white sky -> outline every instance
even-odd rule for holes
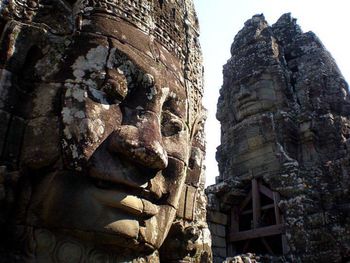
[[[207,151],[206,162],[207,185],[215,184],[215,178],[218,174],[217,164],[215,158],[216,147],[220,144],[220,127],[215,118],[216,110],[216,106],[219,94],[219,90],[222,84],[222,67],[230,57],[230,47],[236,34],[243,26],[245,21],[249,19],[255,14],[259,14],[263,13],[270,25],[276,22],[279,17],[284,13],[291,12],[293,17],[297,18],[299,24],[304,32],[313,31],[321,40],[326,47],[331,53],[337,62],[339,67],[349,84],[350,80],[350,0],[335,0],[331,1],[325,0],[194,0],[200,24],[201,31],[201,35],[200,39],[204,57],[205,77],[205,88],[204,105],[208,110],[209,114],[206,125]]]

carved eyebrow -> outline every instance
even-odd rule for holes
[[[181,116],[180,112],[175,110],[174,109],[174,105],[173,107],[172,103],[179,103],[181,100],[173,96],[170,95],[172,94],[168,94],[167,98],[165,100],[162,105],[162,112],[166,112],[167,111],[172,114],[179,118],[184,118],[184,116]],[[175,92],[174,94],[176,95]]]
[[[100,104],[104,106],[109,106],[113,104],[119,104],[122,102],[119,100],[114,98],[113,101],[110,100],[105,92],[91,87],[90,86],[87,90],[88,97],[95,102]]]
[[[172,111],[169,109],[168,108],[166,109],[163,108],[161,114],[161,120],[163,120],[163,116],[165,115],[166,116],[170,116],[172,118],[181,119],[182,121],[182,117],[177,114],[175,113],[177,112]]]

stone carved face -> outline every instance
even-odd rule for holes
[[[23,163],[35,171],[43,168],[44,164],[50,163],[54,167],[59,166],[60,161],[52,164],[56,157],[64,163],[59,169],[51,169],[34,182],[26,222],[28,224],[60,231],[68,231],[70,235],[102,245],[116,248],[125,247],[148,253],[161,245],[174,219],[180,196],[185,180],[189,157],[191,150],[191,139],[195,134],[195,123],[191,122],[188,113],[189,103],[179,62],[164,49],[160,48],[149,37],[125,24],[119,27],[128,31],[129,35],[123,35],[123,43],[116,39],[99,36],[83,35],[76,36],[66,54],[62,69],[53,80],[62,92],[62,106],[60,114],[61,126],[58,132],[50,132],[57,135],[50,140],[61,144],[62,154],[54,147],[46,150],[40,146],[40,141],[30,131],[25,139]],[[49,129],[44,123],[35,129]],[[39,161],[31,156],[46,156]],[[48,98],[38,96],[35,100],[40,101]]]
[[[238,84],[234,85],[232,92],[233,94],[234,110],[234,114],[236,121],[240,121],[247,117],[255,115],[259,113],[263,113],[271,110],[275,106],[277,98],[276,92],[276,86],[275,82],[271,79],[265,78],[267,79],[260,79],[254,82],[250,82]]]
[[[231,86],[230,92],[234,117],[234,125],[230,132],[230,142],[234,153],[230,160],[231,165],[235,167],[234,171],[235,175],[242,175],[253,172],[254,174],[258,174],[264,171],[270,171],[275,168],[272,164],[276,163],[276,157],[274,151],[275,132],[272,119],[269,113],[273,113],[282,108],[286,99],[283,93],[284,87],[284,82],[268,73],[264,73],[258,77],[249,77],[248,80],[242,81]],[[246,121],[241,125],[242,120]]]

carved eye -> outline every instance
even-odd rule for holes
[[[170,114],[165,114],[162,119],[161,129],[162,133],[162,135],[167,137],[172,136],[173,136],[180,133],[183,129],[184,127],[183,123],[178,119],[178,117],[171,116]]]

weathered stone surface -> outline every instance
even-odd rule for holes
[[[209,221],[217,224],[226,225],[227,223],[227,216],[226,214],[215,211],[208,211],[208,215],[207,216]]]
[[[216,223],[210,223],[209,227],[213,236],[214,235],[221,237],[226,237],[226,229],[224,225],[214,224]]]
[[[232,258],[227,258],[223,263],[267,263],[276,263],[285,261],[286,260],[282,257],[276,257],[267,255],[261,256],[254,254],[250,253],[246,253],[248,254],[238,255]]]
[[[59,119],[56,117],[47,118],[49,117],[39,117],[28,121],[24,137],[22,156],[22,161],[29,167],[35,169],[43,168],[53,164],[59,157],[60,148],[59,135]]]
[[[216,257],[225,258],[227,257],[226,248],[217,247],[213,246],[213,254],[216,255],[218,256]],[[220,262],[222,262],[221,260]]]
[[[204,192],[204,164],[205,149],[203,128],[206,112],[202,105],[203,88],[202,79],[203,72],[197,19],[192,1],[157,1],[84,0],[72,1],[38,0],[0,0],[0,216],[0,262],[211,262],[211,239],[206,220],[206,198]]]
[[[3,148],[5,144],[7,129],[9,124],[10,119],[10,115],[7,112],[3,111],[0,110],[0,122],[4,124],[4,125],[1,126],[0,131],[0,148],[1,154],[3,149]]]
[[[225,237],[220,237],[213,235],[212,234],[212,239],[213,245],[214,243],[216,247],[219,247],[226,248],[226,241]]]
[[[267,186],[273,191],[280,194],[277,210],[281,210],[285,232],[281,235],[284,241],[283,253],[293,262],[342,262],[349,259],[350,238],[349,231],[349,202],[349,157],[350,100],[348,87],[334,60],[318,38],[311,32],[303,33],[290,14],[284,14],[274,25],[269,26],[263,15],[256,15],[245,23],[244,27],[236,36],[231,48],[231,56],[224,68],[224,81],[219,98],[217,116],[221,123],[221,143],[217,152],[220,174],[215,185],[206,189],[209,199],[209,208],[214,211],[226,214],[230,219],[232,213],[231,208],[236,207],[247,197],[250,183],[255,180]],[[247,245],[244,252],[238,243],[232,243],[237,253],[247,252],[247,248],[255,252],[263,249],[269,253],[265,245]],[[214,250],[214,259],[222,258],[222,252]],[[244,262],[243,256],[226,262]],[[269,244],[273,250],[282,245],[273,242]],[[213,220],[211,211],[208,215],[209,222]],[[228,226],[230,232],[234,227]],[[234,251],[228,256],[234,256]]]

